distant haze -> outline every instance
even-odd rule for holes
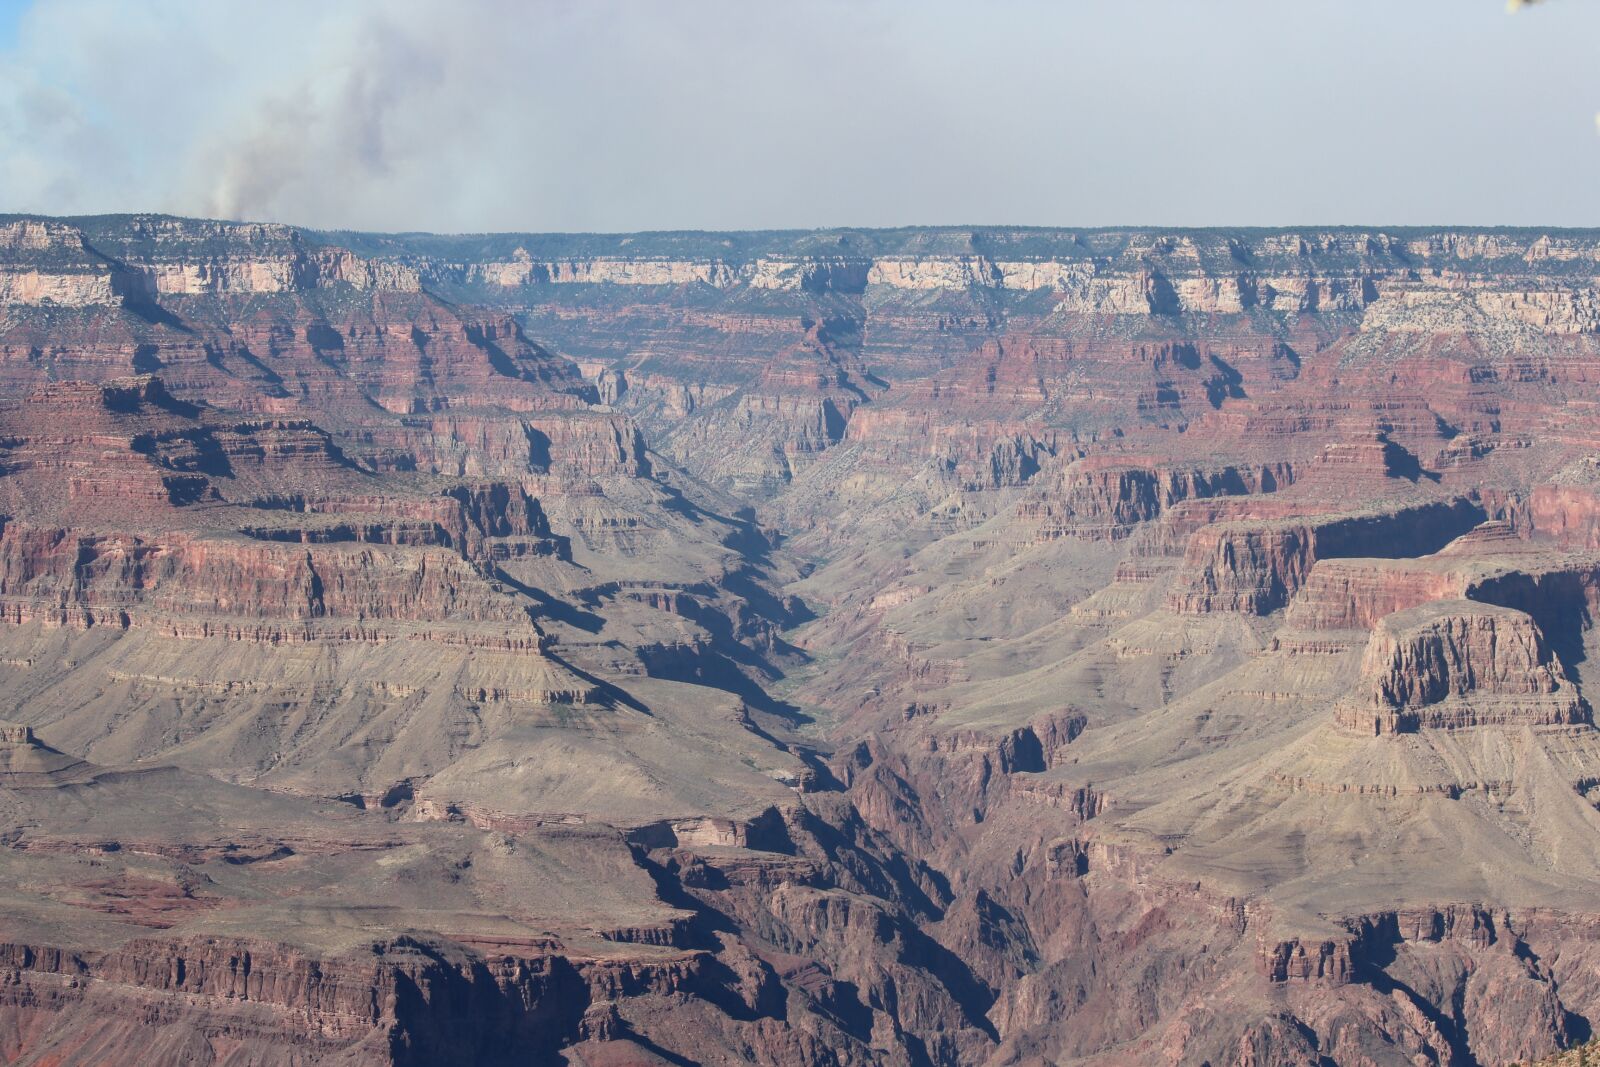
[[[608,231],[932,224],[1148,225],[1429,224],[1600,225],[1600,2],[1557,0],[1508,16],[1502,0],[905,0],[901,2],[718,0],[183,2],[176,0],[0,0],[0,210],[59,214],[154,210],[363,229]]]

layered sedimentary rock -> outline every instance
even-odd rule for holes
[[[1420,555],[1443,546],[1481,520],[1483,512],[1464,500],[1402,508],[1391,512],[1299,519],[1239,520],[1211,523],[1191,536],[1185,550],[1183,572],[1169,602],[1175,611],[1193,613],[1224,611],[1266,614],[1285,606],[1305,581],[1318,560],[1348,556],[1381,557],[1389,554]]]
[[[383,236],[143,216],[0,219],[0,1006],[0,1059],[28,1063],[333,1063],[1196,1064],[1502,1064],[1551,1054],[1600,1022],[1600,745],[1587,700],[1600,604],[1595,233],[1484,231],[905,230],[767,234]]]
[[[1167,509],[1186,500],[1273,492],[1294,482],[1293,468],[1287,463],[1251,465],[1220,464],[1208,467],[1173,466],[1156,459],[1098,455],[1069,464],[1049,486],[1041,485],[1025,516],[1042,524],[1042,536],[1127,537],[1141,524],[1159,518]]]
[[[1337,711],[1341,724],[1354,729],[1368,727],[1375,733],[1494,724],[1557,725],[1584,721],[1588,715],[1533,619],[1522,612],[1464,601],[1442,600],[1387,615],[1378,623],[1361,662],[1362,683]]]

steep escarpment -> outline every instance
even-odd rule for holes
[[[1174,610],[1189,613],[1224,611],[1265,614],[1284,607],[1300,588],[1317,560],[1345,556],[1377,557],[1389,553],[1424,554],[1441,547],[1480,521],[1483,513],[1466,501],[1458,500],[1370,515],[1338,516],[1310,520],[1273,518],[1262,522],[1239,520],[1210,523],[1189,537],[1178,589],[1169,600]]]
[[[1368,724],[1376,732],[1435,727],[1461,727],[1491,723],[1545,725],[1583,722],[1588,714],[1532,618],[1516,610],[1447,599],[1391,614],[1380,620],[1362,659],[1362,681],[1357,694],[1339,708],[1340,723],[1355,728]]]
[[[939,1064],[1503,1064],[1554,1054],[1600,1024],[1600,744],[1589,701],[1600,599],[1594,425],[1600,237],[1588,232],[1368,230],[1230,231],[931,229],[768,234],[385,236],[146,216],[60,219],[0,218],[0,971],[0,1058],[25,1063],[586,1063]]]

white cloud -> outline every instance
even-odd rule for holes
[[[563,18],[560,5],[353,0],[347,3],[202,4],[165,0],[135,5],[88,0],[42,0],[23,22],[16,57],[0,66],[0,136],[19,148],[0,163],[0,187],[9,208],[57,212],[152,209],[230,217],[291,219],[315,225],[390,226],[406,210],[445,223],[464,216],[452,201],[450,176],[472,165],[472,145],[508,116],[506,102],[531,87],[532,74],[518,64],[515,43],[544,17]]]

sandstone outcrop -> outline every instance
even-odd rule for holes
[[[1364,515],[1328,516],[1309,521],[1292,519],[1236,520],[1204,526],[1189,539],[1178,589],[1168,600],[1174,611],[1193,613],[1220,611],[1266,614],[1286,606],[1307,579],[1317,561],[1352,556],[1420,555],[1441,547],[1482,520],[1482,511],[1468,501],[1459,499]]]
[[[1355,693],[1340,704],[1337,714],[1341,726],[1384,734],[1424,728],[1446,728],[1493,724],[1559,725],[1588,721],[1588,713],[1532,618],[1519,611],[1459,600],[1440,600],[1391,614],[1379,621],[1361,661],[1362,679]]]
[[[1136,525],[1159,518],[1166,509],[1185,500],[1273,492],[1293,483],[1293,469],[1288,463],[1190,468],[1168,466],[1159,460],[1096,456],[1070,463],[1050,485],[1038,487],[1037,500],[1030,500],[1018,517],[1040,523],[1043,537],[1064,536],[1117,539],[1129,536]]]

